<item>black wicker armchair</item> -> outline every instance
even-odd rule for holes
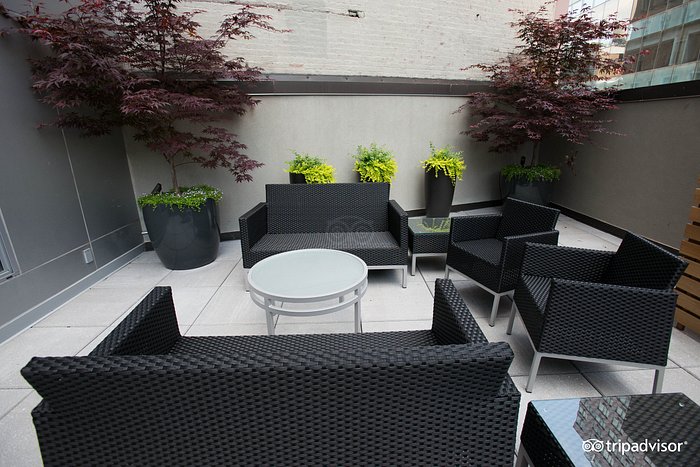
[[[673,288],[687,265],[684,261],[647,240],[627,232],[617,252],[590,250],[558,246],[526,244],[521,278],[516,288],[507,333],[511,334],[516,311],[520,314],[535,352],[526,389],[532,391],[541,358],[545,357],[594,362],[614,363],[656,369],[653,393],[661,391],[674,318],[676,295]]]
[[[494,296],[489,325],[494,326],[501,297],[505,295],[511,297],[519,276],[525,242],[557,244],[559,232],[554,230],[559,214],[558,210],[515,199],[507,198],[504,204],[502,214],[457,217],[452,219],[448,252],[446,262],[445,278],[449,278],[450,271],[456,271],[472,279],[481,287]]]
[[[398,269],[402,271],[402,286],[406,287],[408,244],[408,216],[395,200],[389,200],[389,183],[336,183],[332,184],[266,184],[266,202],[260,203],[240,218],[241,243],[244,269],[249,269],[260,260],[281,252],[309,248],[320,248],[342,250],[360,257],[370,269]]]
[[[507,373],[513,354],[507,343],[488,343],[451,282],[436,281],[432,330],[354,334],[314,335],[182,337],[179,332],[169,287],[157,287],[89,356],[33,358],[21,372],[44,399],[32,413],[45,465],[512,465],[520,395]]]

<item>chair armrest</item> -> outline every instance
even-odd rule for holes
[[[239,218],[239,223],[241,235],[241,245],[244,268],[249,268],[255,264],[250,256],[250,249],[266,234],[268,229],[267,218],[267,204],[263,202],[257,205]]]
[[[174,305],[172,298],[172,291],[170,287],[155,287],[117,326],[89,355],[94,356],[129,355],[153,355],[167,353],[177,342],[181,338]]]
[[[491,238],[495,238],[502,217],[499,213],[492,215],[463,216],[451,218],[450,239],[450,243],[472,240]]]
[[[440,345],[478,343],[487,343],[488,341],[473,317],[464,301],[451,280],[447,279],[436,279],[433,314],[432,331]]]
[[[666,365],[668,348],[672,331],[677,294],[670,290],[649,289],[557,279],[553,279],[544,316],[540,349],[544,351],[554,351],[560,345],[564,353],[579,356],[636,362],[657,365]]]
[[[408,215],[395,200],[389,200],[388,208],[388,227],[390,232],[396,240],[400,247],[408,251]]]
[[[586,282],[598,282],[615,252],[575,248],[553,245],[537,244],[526,244],[522,263],[521,274],[564,279],[576,280]]]
[[[549,231],[529,234],[507,236],[503,238],[502,257],[502,263],[505,269],[519,269],[522,265],[525,248],[526,243],[557,245],[559,234],[558,230]]]

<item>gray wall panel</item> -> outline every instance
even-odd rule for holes
[[[604,116],[614,120],[610,127],[624,136],[598,136],[595,140],[598,147],[592,145],[572,146],[559,141],[548,141],[542,148],[543,159],[553,163],[562,163],[562,155],[578,151],[575,173],[563,168],[561,181],[555,187],[553,202],[621,228],[633,231],[675,248],[679,248],[700,169],[700,96],[676,99],[623,103],[619,109]]]
[[[98,138],[81,138],[74,132],[67,131],[68,150],[73,167],[90,238],[94,240],[139,219],[132,186],[128,163],[125,157],[124,140],[120,129],[115,129],[112,134]]]
[[[0,327],[39,303],[49,298],[80,279],[95,271],[94,264],[85,264],[81,253],[82,247],[74,251],[53,260],[25,274],[20,275],[0,284],[0,323]]]
[[[108,263],[125,252],[130,250],[143,243],[143,238],[140,223],[138,219],[133,222],[92,242],[92,246],[97,267],[101,267]]]
[[[30,74],[26,58],[30,50],[19,37],[9,36],[0,41],[0,61],[3,72],[0,76],[0,114],[2,118],[0,129],[0,140],[4,142],[0,154],[0,204],[21,269],[28,270],[38,266],[87,242],[87,235],[85,231],[74,182],[61,131],[53,128],[38,130],[36,124],[56,118],[54,114],[45,106],[37,102],[30,88]],[[8,24],[3,20],[0,27]]]

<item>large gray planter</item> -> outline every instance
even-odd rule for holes
[[[536,181],[531,182],[524,180],[513,180],[509,182],[505,181],[506,192],[504,198],[509,197],[545,206],[548,205],[551,198],[551,193],[554,182]]]
[[[154,207],[148,206],[143,206],[143,218],[153,247],[164,266],[169,269],[179,270],[197,268],[213,262],[217,257],[220,240],[217,206],[214,200],[208,199],[201,209],[184,208],[161,206]]]

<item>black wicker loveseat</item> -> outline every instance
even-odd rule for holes
[[[389,200],[389,183],[336,183],[332,184],[266,184],[266,202],[260,203],[240,218],[241,244],[244,268],[249,269],[260,260],[281,252],[309,248],[320,248],[342,250],[360,257],[370,269],[400,269],[402,273],[402,286],[406,287],[408,243],[408,216],[395,200]]]
[[[432,330],[352,334],[314,335],[181,337],[169,287],[156,287],[89,356],[33,358],[21,372],[44,399],[32,412],[45,465],[445,465],[512,465],[520,395],[506,372],[514,355],[506,342],[488,343],[450,280],[437,280]]]

